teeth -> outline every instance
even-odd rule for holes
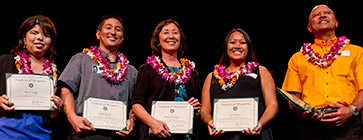
[[[329,22],[326,21],[321,21],[320,24],[325,24]]]

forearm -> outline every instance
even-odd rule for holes
[[[363,90],[360,90],[358,93],[358,94],[351,104],[352,105],[353,105],[358,108],[359,111],[362,111],[363,107]]]
[[[64,103],[63,108],[63,110],[64,112],[67,117],[70,115],[74,115],[76,114],[75,111],[75,107],[73,95],[67,88],[63,87],[61,90],[61,97]]]
[[[208,111],[203,111],[202,108],[200,113],[202,121],[206,124],[210,123],[208,122],[212,120],[213,120],[213,116],[212,118],[211,113],[206,112]]]
[[[263,126],[269,122],[275,117],[278,112],[278,105],[276,104],[272,104],[268,106],[267,107],[265,111],[259,120],[259,123],[263,124],[261,125]]]
[[[142,105],[138,104],[134,104],[132,107],[132,109],[135,115],[143,122],[149,126],[151,125],[153,120],[155,120],[144,108]]]

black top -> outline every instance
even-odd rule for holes
[[[238,79],[233,87],[226,90],[226,91],[222,90],[220,85],[219,84],[217,79],[213,76],[212,76],[210,88],[211,106],[212,113],[211,113],[213,116],[213,109],[214,99],[217,98],[240,98],[253,97],[257,97],[259,98],[258,103],[258,118],[260,118],[264,112],[266,108],[266,106],[264,100],[262,91],[260,75],[259,69],[257,66],[251,73],[241,76]],[[231,132],[227,132],[220,136],[217,136],[216,139],[263,139],[268,138],[266,139],[271,139],[270,134],[271,136],[270,130],[266,131],[266,129],[269,127],[265,125],[261,131],[261,135],[255,136],[249,136],[245,135],[240,132],[233,133]]]
[[[145,63],[139,67],[138,71],[139,71],[134,89],[132,100],[132,105],[137,104],[141,104],[150,115],[151,111],[151,104],[153,100],[162,101],[174,101],[174,96],[175,96],[174,92],[175,87],[174,84],[170,84],[164,79],[147,63]],[[200,91],[201,93],[200,81],[197,70],[194,70],[191,75],[191,77],[185,84],[187,97],[189,98],[194,97],[200,101]],[[144,123],[138,120],[135,127],[134,132],[136,136],[139,136],[138,139],[157,139],[157,137],[152,134],[149,135],[149,127]],[[198,119],[194,119],[194,128],[196,128],[196,123]],[[196,135],[196,130],[198,129],[193,129],[193,135]]]
[[[0,96],[4,94],[6,94],[6,73],[18,73],[18,71],[15,65],[15,58],[14,60],[15,55],[13,54],[5,54],[1,56],[0,57]],[[3,116],[11,118],[22,118],[23,113],[29,113],[33,115],[36,115],[43,116],[43,122],[47,125],[49,124],[48,120],[50,115],[50,111],[6,111],[1,108],[0,109],[0,117],[4,117]]]

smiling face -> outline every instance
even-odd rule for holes
[[[171,54],[176,54],[180,45],[180,41],[181,37],[180,32],[178,28],[175,24],[171,23],[168,24],[164,26],[159,34],[159,39],[162,52],[165,52]]]
[[[105,20],[103,25],[101,29],[96,31],[96,36],[97,38],[100,42],[100,48],[106,48],[109,50],[117,50],[120,44],[122,44],[122,42],[124,38],[122,28],[122,24],[117,19],[113,18],[110,18]]]
[[[334,29],[338,27],[338,21],[337,21],[334,13],[328,6],[324,5],[319,5],[315,7],[314,8],[311,12],[309,17],[309,21],[308,30],[313,33],[317,33],[322,31],[331,30],[336,30]]]
[[[244,36],[241,32],[235,32],[231,34],[229,40],[228,39],[227,54],[229,58],[230,62],[230,63],[234,63],[238,65],[243,64],[244,64],[245,61],[248,53],[248,46],[246,40]]]
[[[23,40],[27,50],[28,50],[29,54],[30,54],[36,57],[43,57],[46,52],[50,46],[52,41],[50,35],[46,33],[44,33],[42,29],[39,25],[35,25],[34,27],[27,32]]]

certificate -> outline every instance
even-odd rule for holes
[[[253,130],[256,126],[257,128],[258,120],[258,97],[253,97],[255,98],[236,98],[230,99],[232,98],[222,99],[214,99],[213,121],[213,123],[215,126],[217,130],[222,129],[224,131],[241,131],[245,129],[249,128]]]
[[[158,120],[165,122],[171,131],[171,133],[180,134],[192,134],[193,132],[193,128],[194,108],[186,101],[153,101],[152,103],[151,116]],[[148,132],[152,133],[151,130]]]
[[[84,105],[83,116],[84,117],[92,123],[96,129],[115,130],[115,131],[126,130],[126,123],[127,107],[126,102],[120,101],[102,99],[90,97],[85,97],[84,101]]]
[[[14,103],[15,110],[53,110],[53,102],[49,100],[51,96],[54,95],[54,85],[53,81],[52,76],[43,75],[23,74],[16,74],[6,73],[7,80],[6,83],[7,96],[9,97],[9,101]]]

